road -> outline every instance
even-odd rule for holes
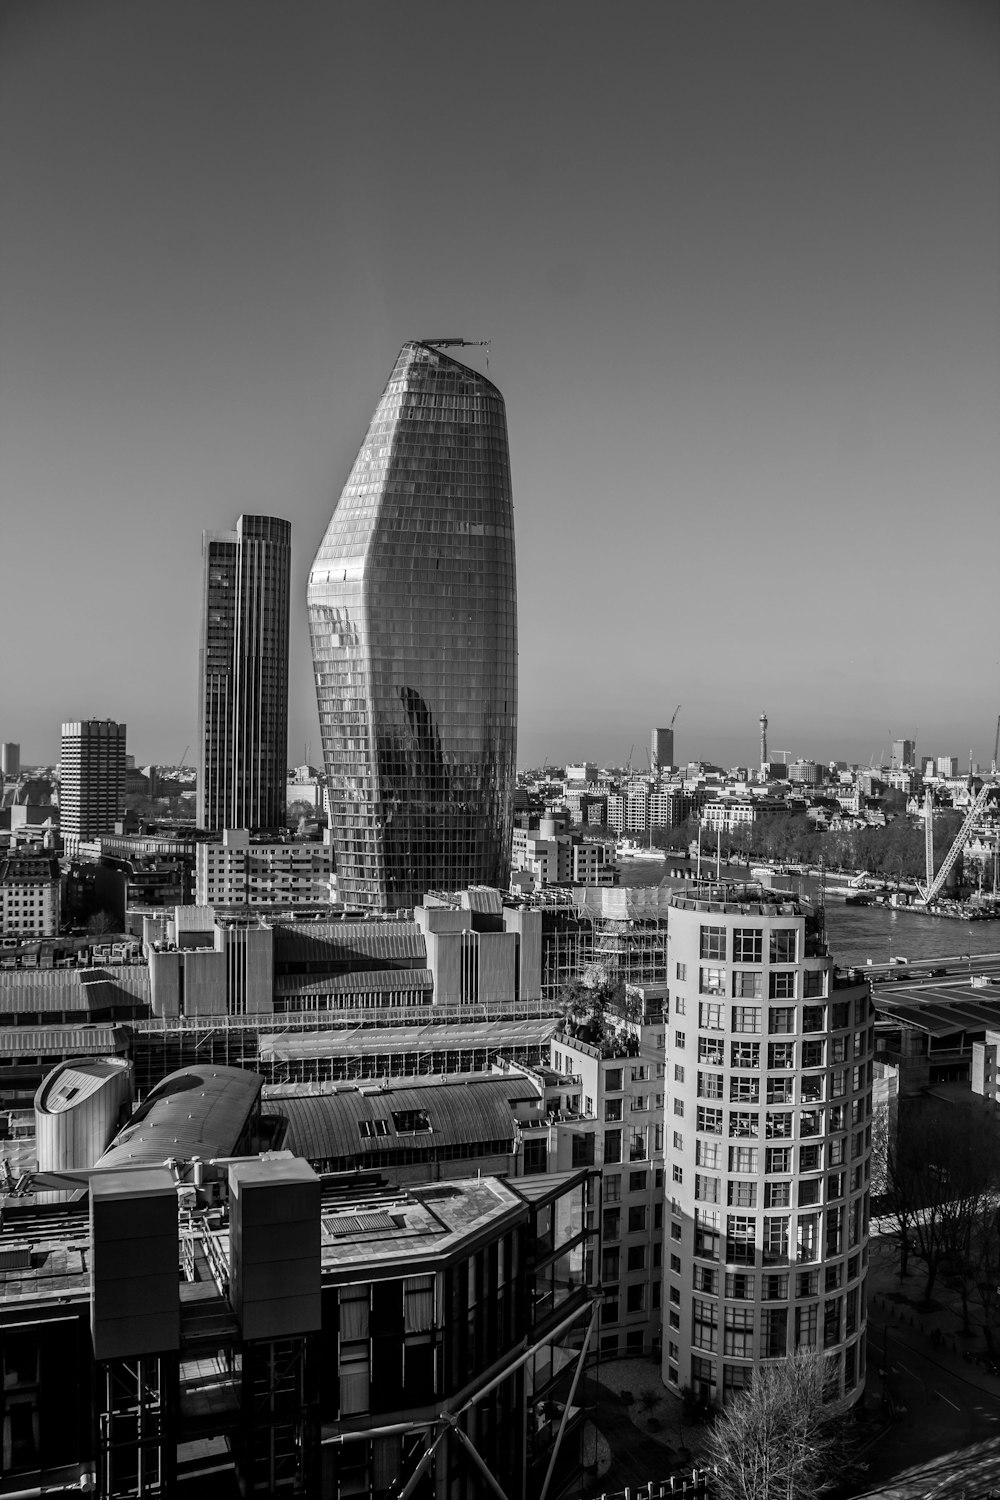
[[[1000,1380],[971,1365],[967,1375],[954,1357],[938,1354],[918,1329],[903,1328],[872,1308],[868,1320],[869,1390],[878,1390],[883,1362],[883,1347],[887,1352],[886,1377],[887,1393],[896,1409],[896,1419],[865,1456],[869,1466],[864,1478],[864,1489],[856,1494],[884,1500],[978,1500],[995,1489],[1000,1497]]]

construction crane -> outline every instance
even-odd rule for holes
[[[679,703],[675,709],[669,725],[669,729],[672,730],[681,706]]]
[[[996,792],[996,783],[984,782],[969,808],[953,843],[944,858],[936,876],[933,870],[934,857],[933,842],[933,796],[929,789],[925,806],[925,834],[926,884],[917,887],[924,904],[930,906],[939,894],[959,857],[972,830],[990,795]]]
[[[995,740],[992,761],[992,774],[996,776],[998,767],[998,754],[1000,754],[1000,715],[998,715]]]
[[[183,752],[177,767],[179,769],[184,769],[187,757],[190,749],[190,745],[186,745]]]

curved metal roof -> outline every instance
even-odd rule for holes
[[[282,1147],[312,1162],[336,1163],[341,1169],[365,1165],[366,1159],[405,1149],[434,1151],[448,1146],[503,1142],[513,1149],[518,1127],[511,1107],[514,1100],[539,1097],[537,1091],[525,1077],[482,1077],[460,1084],[443,1084],[372,1090],[349,1089],[318,1096],[272,1096],[268,1101],[268,1113],[280,1114],[287,1122]],[[399,1129],[400,1120],[426,1115],[430,1129]]]
[[[97,1163],[98,1169],[163,1162],[170,1158],[188,1159],[195,1155],[208,1159],[232,1155],[259,1097],[263,1082],[261,1075],[234,1067],[208,1065],[181,1069],[161,1081],[149,1094]]]

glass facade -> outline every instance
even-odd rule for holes
[[[201,828],[267,830],[281,827],[285,816],[287,765],[288,663],[291,523],[274,517],[243,515],[234,531],[203,534],[204,573],[200,670],[199,770],[197,794],[197,822]]]
[[[339,895],[346,904],[381,910],[413,906],[430,890],[453,890],[476,884],[508,884],[516,742],[516,590],[510,470],[503,399],[491,382],[434,348],[411,342],[403,347],[312,566],[307,599]]]

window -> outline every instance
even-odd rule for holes
[[[359,1132],[362,1138],[369,1139],[388,1135],[388,1121],[383,1118],[372,1118],[358,1121]]]
[[[675,1046],[679,1049],[684,1049],[686,1039],[684,1031],[675,1031]]]
[[[676,979],[680,981],[685,981],[687,976],[687,964],[678,962],[676,965],[675,974]]]
[[[760,1032],[760,1008],[755,1006],[733,1006],[731,1020],[731,1031],[738,1033],[746,1033],[755,1034]]]
[[[769,1043],[768,1048],[768,1070],[790,1070],[794,1068],[794,1052],[795,1044],[790,1042],[783,1043]]]
[[[763,929],[757,928],[736,928],[733,933],[733,963],[761,963],[763,956]]]
[[[627,1270],[631,1272],[644,1270],[646,1266],[646,1247],[643,1245],[628,1246],[627,1255]]]
[[[704,1133],[722,1134],[723,1126],[723,1112],[721,1108],[698,1106],[697,1113],[697,1131]]]
[[[752,1308],[727,1307],[725,1311],[724,1332],[724,1353],[737,1357],[749,1358],[753,1356],[754,1317]]]
[[[675,996],[674,1005],[675,1015],[686,1015],[686,1000],[684,996],[679,995]]]
[[[650,1107],[650,1096],[646,1094],[638,1094],[631,1099],[630,1106],[630,1112],[646,1112]]]
[[[757,1138],[759,1131],[759,1123],[756,1113],[745,1111],[735,1111],[731,1111],[729,1133],[731,1137],[744,1138]]]
[[[730,1180],[728,1187],[728,1201],[730,1206],[746,1208],[756,1208],[756,1181]]]
[[[793,1076],[777,1077],[771,1076],[767,1080],[767,1104],[791,1104],[794,1100],[794,1080]]]
[[[397,1134],[404,1134],[429,1132],[433,1129],[427,1111],[412,1109],[411,1110],[391,1111],[394,1126]]]
[[[620,1271],[620,1249],[605,1249],[602,1254],[601,1267],[601,1280],[605,1286],[616,1283],[619,1279]]]
[[[648,1080],[649,1076],[648,1066],[644,1064],[639,1064],[630,1069],[631,1082],[643,1082]]]
[[[771,999],[782,998],[795,998],[795,984],[796,976],[795,971],[771,971],[769,985],[769,994]]]
[[[717,1348],[717,1307],[715,1303],[706,1301],[700,1298],[694,1298],[692,1302],[692,1343],[695,1348],[713,1351]]]
[[[753,1069],[759,1067],[760,1057],[760,1044],[755,1042],[748,1042],[740,1041],[731,1043],[730,1052],[730,1063],[733,1068],[740,1069]]]
[[[802,1173],[820,1170],[821,1164],[821,1145],[801,1145],[799,1153],[799,1169]]]
[[[604,1078],[606,1091],[616,1092],[622,1090],[623,1084],[623,1068],[610,1068],[605,1071]]]
[[[766,1117],[766,1134],[768,1139],[775,1139],[790,1138],[792,1134],[792,1116],[790,1112],[776,1112],[768,1110]]]
[[[674,1150],[683,1150],[683,1136],[681,1132],[675,1130],[672,1134],[672,1142]]]
[[[623,1117],[623,1100],[620,1098],[606,1099],[604,1119],[608,1121],[620,1121]]]
[[[797,1198],[799,1207],[815,1205],[819,1202],[820,1190],[820,1178],[805,1178],[798,1183]]]
[[[774,1007],[769,1010],[769,1033],[774,1034],[786,1034],[795,1032],[795,1007]]]
[[[679,1183],[683,1183],[683,1171],[681,1166],[674,1162],[671,1169],[672,1175],[672,1180]]]
[[[726,960],[726,927],[704,926],[700,928],[700,957],[704,959]]]
[[[757,1147],[739,1147],[729,1147],[729,1171],[748,1175],[757,1173],[758,1155]]]
[[[727,1234],[726,1259],[729,1263],[753,1265],[755,1256],[755,1221],[752,1216],[740,1215],[727,1215]]]
[[[730,1102],[757,1104],[759,1101],[760,1082],[758,1077],[754,1076],[735,1075],[730,1078]]]
[[[604,1131],[604,1163],[609,1164],[619,1163],[622,1159],[622,1131],[618,1129]]]
[[[593,1116],[595,1112],[593,1099],[589,1096],[584,1096],[584,1113],[589,1116]]]
[[[704,1072],[698,1072],[698,1093],[699,1097],[711,1099],[721,1099],[723,1095],[723,1075]]]
[[[816,1348],[817,1341],[818,1305],[814,1303],[803,1306],[797,1306],[795,1310],[795,1340],[797,1348]]]
[[[770,963],[775,964],[792,964],[796,962],[796,945],[797,931],[794,927],[784,928],[777,927],[770,930]]]
[[[647,1184],[647,1173],[644,1171],[632,1171],[629,1175],[629,1192],[645,1191]]]
[[[818,1040],[803,1041],[802,1050],[802,1068],[808,1068],[822,1067],[824,1063],[824,1043]]]
[[[646,1227],[646,1207],[643,1205],[634,1205],[628,1208],[628,1231],[631,1233],[645,1231]]]
[[[731,1272],[726,1274],[726,1297],[733,1300],[744,1301],[753,1301],[755,1297],[756,1277],[752,1272]]]
[[[766,1262],[783,1261],[788,1259],[789,1239],[789,1216],[764,1217],[764,1258]]]
[[[710,1202],[719,1202],[720,1179],[708,1175],[696,1174],[695,1181],[695,1197],[700,1200]]]
[[[818,1251],[818,1235],[817,1216],[813,1214],[803,1214],[798,1215],[797,1232],[797,1258],[801,1263],[816,1260]]]
[[[724,996],[726,992],[725,985],[725,971],[717,968],[702,967],[700,971],[700,993]],[[722,1029],[721,1006],[710,1006],[703,1003],[699,1005],[699,1025],[703,1028]],[[703,1019],[710,1015],[717,1017],[714,1021]]]
[[[795,1279],[796,1289],[795,1295],[798,1299],[817,1296],[818,1292],[818,1272],[814,1271],[798,1272]]]
[[[721,1068],[724,1064],[724,1044],[721,1039],[706,1037],[698,1037],[698,1063],[707,1063]]]
[[[682,1083],[684,1082],[685,1073],[684,1066],[679,1064],[674,1064],[674,1081]]]
[[[607,1203],[612,1203],[620,1201],[621,1189],[621,1174],[609,1174],[604,1177],[604,1198]]]
[[[547,1140],[543,1138],[525,1139],[522,1162],[524,1175],[543,1173],[547,1171]]]
[[[603,1212],[602,1225],[602,1237],[605,1242],[614,1241],[620,1238],[621,1208],[605,1208]]]
[[[719,1272],[718,1268],[700,1266],[696,1264],[693,1269],[693,1284],[695,1290],[711,1295],[717,1295],[719,1288]]]
[[[763,1312],[761,1352],[765,1358],[779,1358],[785,1356],[787,1352],[788,1310],[785,1306],[776,1308],[765,1308]]]
[[[787,1301],[789,1288],[787,1271],[780,1273],[764,1273],[762,1280],[762,1296],[764,1301]]]
[[[782,1208],[790,1206],[790,1181],[785,1181],[765,1182],[764,1195],[764,1208]]]
[[[673,1101],[673,1112],[675,1116],[682,1117],[684,1116],[684,1100],[675,1097]]]
[[[696,1139],[696,1165],[717,1170],[719,1166],[719,1156],[720,1148],[718,1142],[710,1142],[700,1139]]]
[[[601,1309],[601,1320],[602,1324],[616,1323],[619,1319],[619,1304],[618,1297],[606,1294]],[[617,1353],[618,1341],[615,1337],[613,1350]],[[604,1343],[602,1339],[602,1349]]]
[[[822,1110],[801,1110],[799,1118],[800,1136],[807,1137],[819,1135],[822,1130]]]

